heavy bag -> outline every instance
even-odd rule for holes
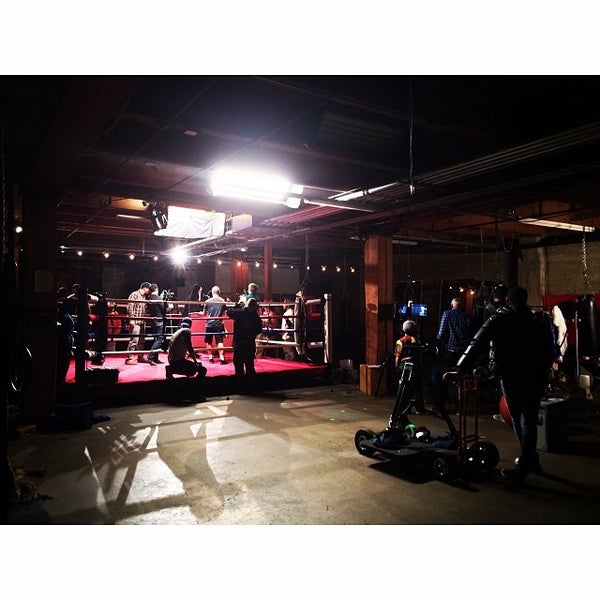
[[[580,354],[588,356],[594,356],[599,353],[600,343],[599,336],[600,314],[594,295],[589,294],[584,296],[580,296],[577,301],[577,312],[578,342]]]

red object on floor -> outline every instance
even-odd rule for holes
[[[499,410],[505,423],[510,426],[512,426],[512,421],[505,397],[506,396],[502,395],[499,402]]]

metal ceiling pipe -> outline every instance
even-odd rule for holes
[[[508,166],[572,147],[600,140],[600,121],[590,124],[502,151],[446,168],[426,173],[417,177],[415,184],[435,186],[441,185]],[[389,198],[389,192],[393,192],[399,199],[408,197],[411,193],[407,182],[397,182],[382,187],[386,193],[370,193],[369,198],[374,200],[379,199],[385,200]],[[365,189],[365,195],[369,191]]]
[[[600,139],[600,121],[591,124],[548,137],[492,154],[448,168],[428,173],[418,178],[418,182],[433,184],[440,184],[471,176],[535,158]]]

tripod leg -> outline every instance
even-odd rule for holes
[[[402,416],[406,422],[407,420],[405,416],[411,406],[407,398],[407,389],[411,381],[413,369],[413,364],[408,362],[403,363],[397,391],[395,404],[389,423],[389,428],[393,429],[397,428]]]

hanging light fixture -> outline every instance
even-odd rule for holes
[[[303,186],[292,183],[284,177],[279,175],[265,172],[229,169],[219,169],[214,172],[211,183],[211,190],[214,195],[282,204],[292,208],[298,208],[301,202],[299,197],[303,192]]]
[[[518,221],[525,224],[534,225],[544,227],[562,229],[583,232],[593,232],[594,228],[593,227],[565,222],[561,222],[534,218],[520,218]]]

